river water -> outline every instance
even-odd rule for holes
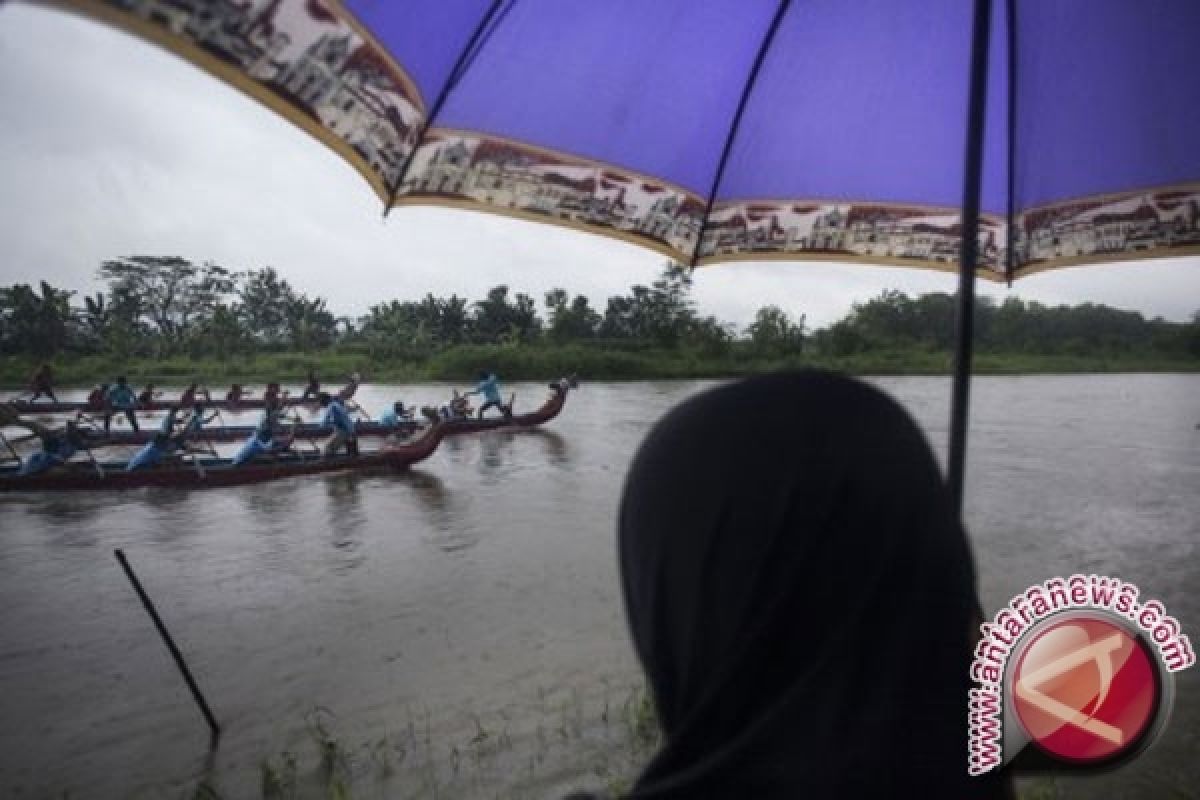
[[[624,623],[615,564],[614,513],[628,461],[651,421],[705,382],[586,384],[545,430],[454,438],[408,473],[316,476],[209,492],[164,491],[0,496],[0,785],[4,797],[327,797],[344,787],[352,797],[542,797],[569,786],[619,787],[653,745],[644,722],[641,682]],[[1200,375],[979,377],[974,384],[966,511],[988,614],[1020,590],[1054,575],[1087,572],[1118,575],[1160,599],[1200,644]],[[1037,784],[1038,797],[1196,796],[1200,773],[1200,669],[1179,674],[1173,719],[1162,739],[1141,759],[1109,776]],[[113,548],[123,548],[176,637],[224,729],[219,750],[210,757],[205,724],[113,557]],[[938,376],[874,379],[914,413],[940,454],[945,450],[949,381]],[[446,386],[375,386],[360,389],[362,404],[377,410],[399,394],[409,403],[444,399]],[[518,384],[518,407],[540,403],[544,387]]]

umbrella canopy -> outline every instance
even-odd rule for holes
[[[1197,0],[974,0],[463,0],[50,0],[155,41],[262,101],[337,151],[363,175],[388,207],[419,203],[488,211],[596,232],[645,245],[691,266],[734,260],[836,260],[956,270],[960,277],[948,472],[952,496],[961,505],[975,276],[1008,281],[1030,272],[1082,263],[1200,253],[1200,85],[1194,76],[1200,16]]]
[[[327,143],[360,172],[388,206],[421,203],[490,211],[598,232],[642,244],[693,266],[737,259],[842,260],[956,270],[959,257],[972,35],[972,5],[958,0],[605,0],[405,0],[56,0],[167,47],[255,97]],[[1033,271],[1079,263],[1200,253],[1200,86],[1194,78],[1200,9],[1195,0],[1006,0],[992,11],[983,121],[979,275],[1008,280]]]

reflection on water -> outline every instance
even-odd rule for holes
[[[479,435],[481,456],[479,474],[486,476],[494,476],[498,468],[504,466],[506,458],[511,461],[512,445],[514,433],[506,431],[487,431]]]
[[[226,731],[211,774],[226,798],[260,795],[263,759],[284,770],[283,751],[300,754],[302,776],[319,775],[310,720],[314,707],[330,708],[362,796],[543,796],[571,784],[600,785],[619,778],[636,759],[612,766],[628,739],[615,709],[628,704],[639,673],[627,638],[615,566],[614,513],[627,464],[652,420],[705,382],[588,385],[571,397],[562,416],[545,429],[449,438],[428,461],[411,470],[304,477],[206,492],[153,491],[0,497],[0,720],[0,792],[6,796],[179,797],[205,772],[207,733],[155,635],[112,558],[112,548],[124,547],[194,669]],[[981,378],[973,388],[967,519],[975,543],[983,600],[990,611],[1032,582],[1081,569],[1117,574],[1163,600],[1189,631],[1200,623],[1200,431],[1195,430],[1199,376]],[[1140,761],[1099,783],[1058,782],[1066,796],[1183,795],[1200,783],[1193,747],[1200,730],[1200,669],[1178,676],[1178,703],[1167,736]],[[890,378],[877,381],[911,409],[939,451],[944,451],[949,381],[941,378]],[[445,387],[367,387],[359,398],[368,409],[380,410],[394,396],[425,404],[448,393]],[[541,384],[518,387],[518,405],[535,406],[546,393]],[[384,752],[390,753],[393,784],[375,786]]]
[[[532,429],[521,434],[543,445],[547,461],[552,464],[561,466],[569,463],[570,458],[567,441],[562,435],[552,429]]]
[[[357,567],[363,562],[365,555],[361,550],[362,542],[361,537],[365,519],[361,492],[359,484],[363,477],[356,474],[333,474],[323,478],[327,500],[327,530],[336,553],[335,573],[343,574]]]

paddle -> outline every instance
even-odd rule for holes
[[[13,459],[17,461],[18,464],[21,464],[21,460],[17,452],[10,442],[8,438],[2,434],[0,434],[0,439],[3,439],[4,443],[9,451],[12,455]]]
[[[92,464],[100,478],[104,478],[106,476],[103,469],[86,443],[82,443],[82,447],[87,454]]]
[[[10,426],[23,427],[29,430],[37,437],[47,436],[54,433],[51,429],[37,422],[23,418],[19,412],[10,403],[0,403],[0,426]]]
[[[5,402],[0,404],[0,426],[17,425],[23,424],[20,415],[11,403]]]
[[[297,413],[292,418],[293,423],[291,432],[286,444],[283,447],[279,448],[279,452],[295,452],[302,461],[304,456],[291,448],[297,437],[297,430],[301,423],[301,419]]]
[[[16,437],[12,437],[8,440],[15,444],[21,444],[32,440],[38,438],[38,435],[34,433],[29,433]]]
[[[82,410],[76,412],[76,423],[85,423],[94,428],[98,425],[102,424],[102,421],[93,416],[86,413]]]

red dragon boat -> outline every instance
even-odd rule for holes
[[[445,425],[435,425],[413,442],[390,445],[354,456],[346,455],[324,457],[319,453],[288,452],[236,466],[227,458],[199,458],[182,460],[130,472],[125,471],[125,462],[100,462],[76,461],[39,474],[24,476],[17,474],[17,466],[0,467],[0,491],[91,490],[132,489],[145,487],[214,488],[264,482],[299,475],[374,468],[404,468],[426,458],[434,452],[446,432]]]
[[[85,401],[39,401],[15,400],[5,402],[18,413],[27,414],[72,413],[78,412],[100,415],[104,414],[108,409],[90,404]],[[264,406],[264,400],[260,398],[248,398],[234,402],[222,400],[201,401],[206,409],[219,410],[232,412],[262,410]],[[181,404],[176,400],[158,400],[150,403],[139,404],[132,409],[137,412],[166,411]],[[316,407],[316,400],[312,399],[303,400],[299,397],[280,398],[281,405],[288,407],[306,405]]]
[[[17,465],[0,466],[0,491],[97,490],[152,487],[212,488],[263,482],[298,475],[388,467],[403,468],[431,456],[444,436],[466,434],[488,430],[536,427],[555,418],[562,411],[569,390],[577,383],[565,379],[550,385],[551,395],[539,409],[525,414],[444,421],[422,428],[419,437],[400,444],[392,443],[357,456],[341,455],[325,458],[316,452],[288,451],[269,458],[233,467],[230,459],[214,457],[193,457],[127,473],[124,461],[76,461],[36,475],[20,476]]]
[[[534,411],[509,417],[494,416],[481,419],[473,418],[446,421],[448,435],[465,434],[505,427],[528,427],[540,425],[554,418],[561,412],[566,396],[572,384],[565,380],[551,385],[552,394],[542,407]],[[158,434],[158,428],[147,428],[137,431],[128,430],[112,431],[107,434],[97,431],[86,431],[88,446],[94,448],[109,446],[133,446],[148,443]],[[389,425],[376,421],[359,421],[356,425],[356,433],[361,438],[376,438],[392,436],[403,438],[413,435],[428,426],[417,422],[403,422],[397,425]],[[245,440],[255,432],[256,426],[218,426],[206,428],[193,439],[198,442],[225,443]],[[333,433],[332,428],[315,423],[307,423],[285,428],[289,433],[293,431],[298,439],[309,440],[330,437]]]

